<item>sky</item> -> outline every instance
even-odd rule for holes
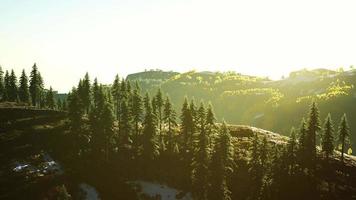
[[[341,67],[347,68],[356,64],[356,1],[351,0],[228,0],[62,0],[0,0],[0,65],[5,69],[14,68],[18,74],[24,68],[28,73],[35,62],[44,77],[46,86],[50,86],[61,92],[67,92],[87,71],[92,77],[98,77],[100,82],[111,83],[116,73],[121,76],[149,69],[158,69],[182,72],[191,70],[204,71],[235,71],[245,74],[265,76],[275,79],[288,75],[290,71],[306,68],[326,68],[335,69]]]

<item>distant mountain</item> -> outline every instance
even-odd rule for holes
[[[350,123],[354,150],[356,147],[356,122],[356,99],[356,70],[342,71],[336,71],[324,69],[308,70],[304,69],[299,71],[291,72],[289,76],[281,80],[274,81],[264,78],[244,75],[233,72],[201,72],[191,71],[184,73],[157,71],[148,71],[129,75],[127,78],[132,81],[138,81],[141,85],[144,92],[147,91],[153,96],[158,88],[161,88],[164,94],[168,94],[171,98],[177,110],[180,110],[185,95],[190,99],[195,98],[197,105],[202,99],[206,103],[211,102],[220,121],[223,117],[228,123],[251,125],[283,134],[289,134],[291,126],[299,127],[300,120],[307,115],[309,105],[313,99],[318,103],[320,109],[321,119],[323,121],[327,114],[331,113],[336,130],[342,114],[346,113]]]

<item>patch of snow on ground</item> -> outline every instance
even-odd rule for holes
[[[151,197],[155,197],[160,196],[160,199],[163,200],[176,200],[178,195],[178,194],[182,194],[182,192],[175,189],[162,184],[155,183],[143,181],[131,181],[127,183],[138,185],[141,189],[140,194],[144,194]],[[192,200],[191,194],[190,193],[186,193],[179,199],[182,200]]]
[[[81,183],[79,186],[81,190],[85,193],[86,196],[85,197],[86,200],[98,200],[100,199],[98,193],[95,188],[85,183]]]

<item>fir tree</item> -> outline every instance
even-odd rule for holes
[[[257,133],[255,133],[252,140],[252,145],[250,150],[251,152],[251,157],[249,163],[249,173],[251,177],[252,184],[251,191],[251,195],[252,199],[256,199],[260,196],[260,192],[262,185],[263,173],[263,169],[261,161],[261,157],[260,146],[261,146]]]
[[[72,88],[72,90],[68,95],[68,102],[69,100],[68,107],[68,117],[70,120],[70,125],[73,132],[76,132],[81,129],[81,128],[83,124],[82,118],[83,112],[82,107],[82,103],[79,97],[78,92],[76,88]]]
[[[347,150],[347,146],[350,134],[350,132],[349,127],[347,119],[346,114],[344,114],[341,119],[338,132],[338,140],[341,145],[341,162],[345,161],[344,160],[344,154]]]
[[[305,163],[306,151],[306,134],[307,130],[306,127],[306,123],[304,119],[304,117],[301,122],[301,124],[299,130],[298,146],[297,159],[297,160],[302,167],[305,167]]]
[[[11,74],[9,78],[9,84],[8,99],[9,101],[16,102],[18,99],[18,91],[17,82],[17,78],[15,74],[14,70],[11,70]]]
[[[203,200],[207,199],[208,190],[209,162],[209,151],[208,137],[205,130],[205,120],[206,118],[204,105],[202,103],[198,112],[199,131],[196,151],[193,160],[192,166],[193,166],[192,176],[193,192],[193,196],[198,200]]]
[[[4,78],[4,93],[3,100],[8,101],[9,101],[9,97],[10,93],[9,95],[11,89],[10,88],[10,76],[8,70],[6,70]]]
[[[163,109],[163,104],[164,102],[161,90],[159,88],[157,92],[157,93],[154,99],[154,103],[156,107],[157,113],[158,125],[160,137],[161,141],[163,139],[162,132],[162,125]]]
[[[121,148],[129,146],[132,144],[132,134],[131,136],[132,130],[132,117],[130,113],[127,101],[124,99],[122,103],[121,101],[121,114],[122,118],[120,126],[119,135],[120,140]]]
[[[143,102],[142,98],[140,94],[140,89],[138,84],[136,81],[136,85],[134,91],[133,89],[132,100],[131,112],[132,116],[134,125],[135,138],[134,140],[136,151],[138,151],[139,139],[139,124],[142,123],[142,114],[143,110],[142,105],[143,107]]]
[[[47,91],[46,96],[46,104],[48,108],[53,109],[54,109],[56,105],[55,106],[55,102],[54,93],[52,87],[49,87],[51,88]],[[81,101],[82,103],[84,102],[82,101]]]
[[[120,90],[120,80],[118,75],[116,75],[114,81],[112,85],[111,91],[113,98],[114,102],[114,106],[115,114],[117,120],[119,119],[120,107],[120,102],[121,98],[120,93],[121,95]]]
[[[32,70],[30,76],[30,84],[29,88],[32,104],[34,106],[39,106],[40,97],[41,93],[40,80],[38,69],[35,62],[32,68]]]
[[[209,103],[206,113],[206,120],[207,132],[209,140],[209,147],[212,149],[215,136],[215,130],[216,132],[215,122],[216,120],[215,115],[213,111],[212,105]]]
[[[142,143],[143,147],[143,159],[147,162],[151,162],[158,156],[159,152],[158,147],[159,149],[159,147],[157,139],[157,132],[156,128],[155,117],[152,111],[152,109],[148,94],[146,92],[145,103],[145,109],[146,111],[143,124],[143,139]]]
[[[28,78],[25,72],[25,70],[23,70],[20,78],[19,94],[19,99],[21,102],[28,103],[30,102],[30,96],[28,82]]]
[[[234,153],[231,136],[228,130],[227,126],[224,121],[219,131],[219,135],[216,142],[212,156],[210,167],[211,174],[209,183],[211,183],[208,195],[209,199],[216,199],[227,200],[231,199],[231,192],[228,187],[227,180],[229,176],[233,170],[233,151]]]
[[[87,114],[89,113],[89,109],[91,101],[91,94],[90,96],[91,91],[91,87],[89,75],[90,74],[86,73],[83,79],[79,81],[78,90],[79,95],[83,104],[84,109]]]
[[[174,149],[174,129],[177,125],[176,118],[176,114],[170,101],[169,97],[167,96],[165,101],[164,104],[163,116],[163,120],[168,127],[167,134],[168,138],[167,143],[167,148],[170,153],[172,153]]]
[[[305,148],[306,152],[306,163],[309,169],[315,169],[316,159],[317,154],[316,153],[316,143],[318,132],[321,128],[320,129],[319,111],[315,102],[313,102],[310,108],[309,118],[308,122],[306,138],[306,144]]]
[[[322,152],[324,153],[326,158],[328,159],[331,154],[332,156],[334,149],[334,140],[333,136],[334,134],[333,121],[332,123],[330,112],[325,120],[323,133],[322,140]]]
[[[297,155],[297,150],[296,135],[294,127],[292,127],[289,140],[288,139],[286,156],[288,167],[288,171],[290,175],[294,175],[296,173]]]

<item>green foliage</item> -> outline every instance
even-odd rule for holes
[[[25,70],[23,70],[20,79],[20,85],[18,91],[19,99],[21,102],[28,103],[30,102],[30,95],[29,91],[28,78],[25,72]]]
[[[340,145],[341,143],[341,150],[340,148],[341,154],[341,160],[343,163],[344,158],[344,154],[347,150],[348,141],[350,134],[349,126],[348,123],[347,119],[346,114],[344,114],[341,119],[338,132],[338,141]]]
[[[333,154],[334,148],[334,140],[333,136],[334,134],[333,121],[332,123],[330,112],[325,120],[323,132],[322,141],[322,150],[327,158],[329,158],[329,156]]]

